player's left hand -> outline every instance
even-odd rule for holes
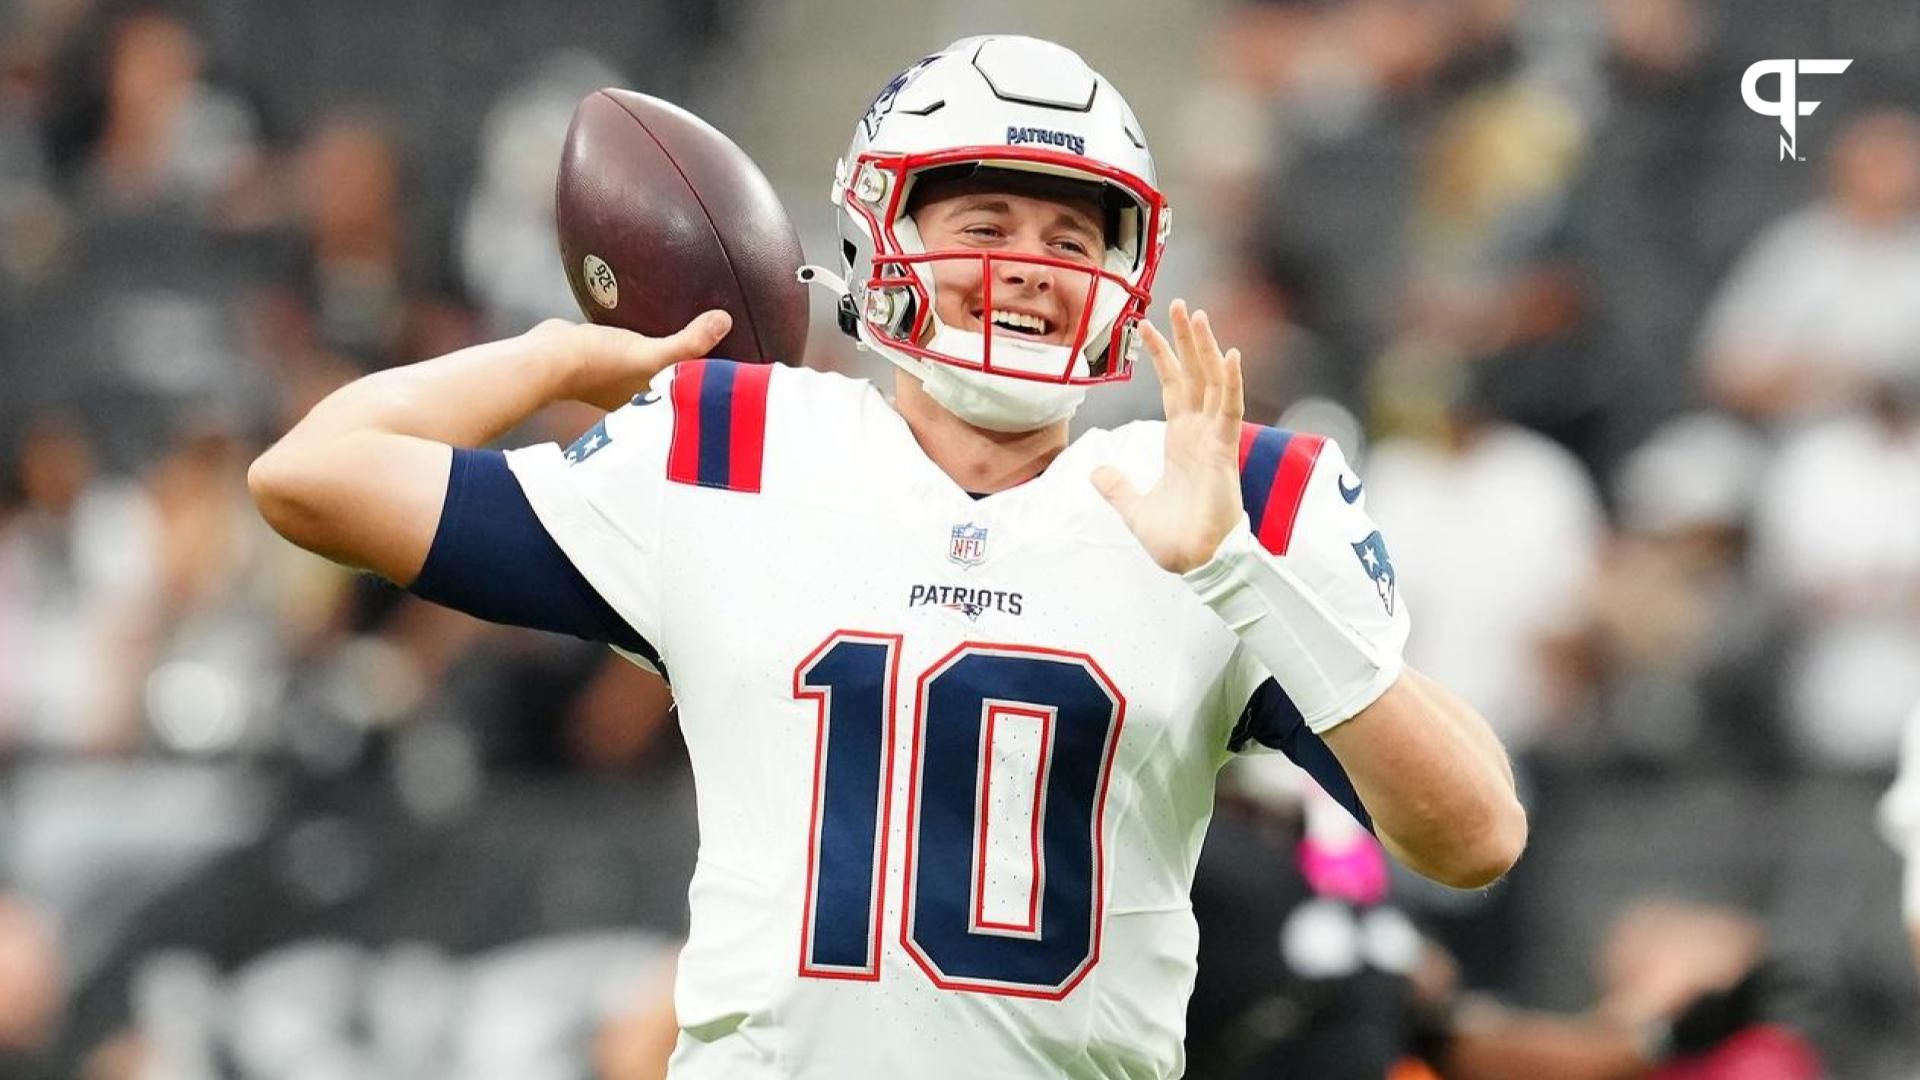
[[[1116,510],[1155,562],[1170,572],[1183,573],[1208,562],[1244,514],[1239,482],[1239,445],[1244,408],[1241,360],[1238,349],[1220,350],[1205,312],[1190,313],[1184,301],[1175,299],[1170,309],[1172,342],[1149,323],[1142,322],[1146,343],[1162,387],[1166,419],[1165,466],[1157,482],[1142,494],[1116,469],[1104,465],[1091,474],[1094,485]]]

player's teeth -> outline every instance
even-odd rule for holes
[[[1018,330],[1036,333],[1045,333],[1045,321],[1038,317],[1022,313],[1003,311],[994,311],[992,320],[995,324]]]

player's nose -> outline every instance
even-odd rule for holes
[[[1026,261],[1025,256],[1046,256],[1045,245],[1021,243],[1010,248],[1003,257],[994,259],[995,283],[1013,286],[1024,286],[1043,291],[1050,289],[1053,283],[1053,271],[1051,267],[1035,262]]]

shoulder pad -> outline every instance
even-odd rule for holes
[[[1308,480],[1325,442],[1324,437],[1291,432],[1262,425],[1244,423],[1238,448],[1242,496],[1252,532],[1264,548],[1277,556],[1286,554]]]
[[[768,390],[773,364],[745,364],[727,360],[707,359],[676,364],[669,394],[673,411],[673,430],[667,462],[667,478],[673,482],[751,493],[759,493],[764,455]]]

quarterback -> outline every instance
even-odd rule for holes
[[[329,396],[254,464],[248,480],[265,517],[293,542],[480,617],[599,639],[670,678],[697,782],[700,850],[676,992],[676,1078],[1177,1076],[1197,942],[1188,894],[1222,763],[1241,750],[1286,752],[1415,871],[1462,888],[1490,883],[1517,859],[1527,831],[1502,748],[1472,708],[1401,662],[1408,625],[1386,540],[1365,515],[1362,484],[1330,441],[1243,422],[1239,355],[1218,345],[1205,315],[1174,302],[1165,337],[1145,319],[1170,222],[1141,129],[1113,86],[1058,44],[989,36],[959,41],[896,76],[860,120],[832,187],[842,259],[802,275],[836,294],[843,330],[895,366],[893,395],[841,375],[707,358],[728,322],[711,311],[665,339],[554,320],[519,336],[362,378]],[[1143,347],[1163,383],[1166,420],[1068,438],[1068,419],[1090,385],[1126,378]],[[479,449],[546,404],[566,399],[611,411],[571,448]]]

